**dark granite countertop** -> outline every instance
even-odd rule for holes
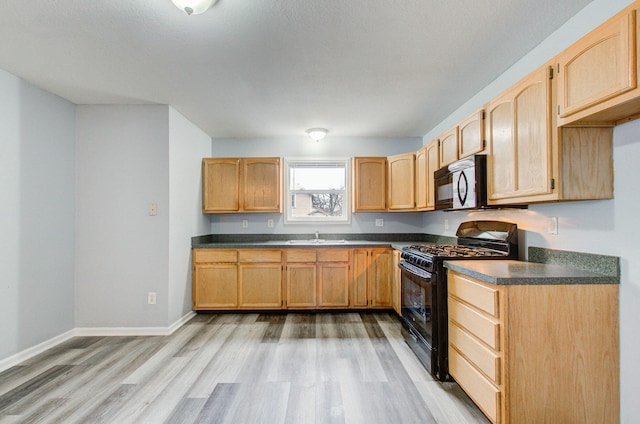
[[[445,261],[444,266],[447,268],[491,284],[502,285],[523,285],[578,284],[619,284],[619,276],[596,273],[564,265],[550,264],[508,260],[457,260],[453,261]]]

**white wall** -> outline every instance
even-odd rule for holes
[[[6,358],[68,331],[74,327],[73,269],[74,262],[74,106],[63,99],[41,90],[0,69],[0,192],[0,316],[0,359]]]
[[[421,139],[417,137],[399,138],[332,137],[330,133],[327,137],[319,142],[315,142],[307,136],[274,138],[235,139],[213,138],[212,143],[212,157],[260,157],[333,158],[337,157],[346,158],[357,156],[387,156],[415,151],[421,147]],[[213,214],[209,216],[211,223],[211,232],[215,234],[236,234],[240,233],[261,234],[291,234],[312,233],[317,230],[321,233],[416,233],[421,232],[422,220],[422,213],[357,213],[352,215],[352,222],[348,224],[319,224],[315,225],[303,224],[284,224],[283,214]],[[374,221],[381,217],[384,221],[384,227],[376,227]],[[274,228],[267,228],[267,219],[274,219]],[[242,222],[245,218],[248,222],[248,228],[242,228]]]
[[[139,105],[135,106],[78,106],[76,131],[77,145],[77,179],[76,326],[81,328],[110,327],[169,327],[191,310],[190,237],[209,232],[210,223],[201,213],[200,158],[210,155],[212,139],[169,106]],[[147,305],[147,292],[157,293],[157,305]],[[151,202],[157,204],[157,216],[149,216],[148,207]]]
[[[76,192],[77,206],[76,229],[76,327],[135,327],[166,326],[168,310],[169,204],[169,106],[77,106],[76,121],[77,159]],[[157,305],[147,305],[147,292],[157,292]],[[148,203],[157,203],[158,216],[148,216]]]
[[[191,310],[191,265],[190,258],[191,236],[209,233],[210,225],[208,218],[202,214],[201,177],[201,159],[211,154],[211,138],[172,108],[169,108],[169,205],[170,212],[169,233],[168,324],[172,324]]]
[[[614,128],[614,139],[615,199],[611,200],[550,204],[531,206],[528,211],[502,211],[469,213],[459,212],[433,212],[424,215],[424,232],[436,234],[453,235],[459,223],[471,219],[502,219],[517,223],[521,229],[523,247],[534,246],[617,256],[621,257],[622,273],[620,289],[621,391],[621,423],[639,422],[640,412],[640,365],[637,360],[640,356],[640,315],[637,310],[640,303],[640,246],[637,241],[640,237],[640,228],[637,217],[640,206],[637,187],[638,164],[640,157],[640,120]],[[423,138],[426,143],[536,68],[630,3],[630,0],[595,0],[539,46],[439,125]],[[554,236],[547,234],[547,223],[550,216],[559,217],[559,234]],[[449,230],[444,230],[444,219],[449,220]]]

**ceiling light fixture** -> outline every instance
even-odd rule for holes
[[[318,142],[326,136],[328,132],[328,130],[323,128],[311,128],[306,131],[306,132],[309,136],[311,138],[317,142]]]
[[[204,13],[206,11],[213,5],[216,0],[172,0],[175,6],[187,13],[187,15],[198,14]]]

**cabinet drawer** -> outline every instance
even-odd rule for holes
[[[501,358],[495,353],[489,349],[472,337],[464,330],[454,324],[449,323],[449,344],[464,355],[468,359],[487,376],[493,380],[498,386],[501,382],[501,377],[500,370]]]
[[[282,256],[282,252],[278,250],[248,249],[246,250],[238,250],[238,258],[239,262],[249,263],[281,262]]]
[[[462,300],[496,317],[499,317],[499,293],[498,289],[491,288],[476,282],[457,273],[450,272],[448,277],[448,289],[449,293]]]
[[[237,250],[213,249],[197,249],[193,251],[193,262],[199,262],[197,263],[208,262],[237,262]]]
[[[316,262],[316,249],[287,249],[286,256],[287,262]]]
[[[467,394],[471,397],[482,411],[489,417],[492,422],[500,422],[501,392],[492,384],[454,349],[449,349],[449,369],[450,373]]]
[[[317,252],[317,258],[319,262],[349,262],[349,249],[319,249]]]
[[[448,304],[449,319],[454,321],[461,327],[484,342],[490,347],[497,351],[500,351],[499,338],[500,325],[497,321],[462,303],[450,296]]]

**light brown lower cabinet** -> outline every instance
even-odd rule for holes
[[[392,282],[392,306],[398,315],[401,315],[401,282],[402,280],[401,275],[401,271],[398,265],[401,259],[401,251],[394,249],[393,254],[393,269],[392,273],[393,277]]]
[[[227,309],[236,309],[238,305],[237,279],[238,275],[237,262],[237,251],[224,249],[194,249],[192,253],[193,273],[192,295],[193,309],[198,310]]]
[[[500,286],[488,284],[474,278],[449,270],[448,279],[449,345],[449,367],[451,375],[493,423],[619,423],[619,349],[618,326],[618,285],[577,284],[567,285],[516,285]]]
[[[387,248],[372,248],[368,249],[353,249],[353,272],[352,307],[357,308],[388,308],[392,307],[392,285],[393,249]]]
[[[287,249],[285,253],[286,255],[286,307],[289,309],[314,309],[317,304],[317,269],[316,262],[317,260],[316,249]]]
[[[239,307],[245,309],[278,309],[284,307],[282,291],[283,274],[282,269],[282,252],[278,249],[240,249],[238,253],[238,277]]]
[[[286,249],[286,278],[287,294],[286,307],[293,309],[344,308],[349,307],[349,294],[350,280],[349,276],[350,262],[350,249],[327,249]]]
[[[193,268],[193,310],[242,310],[384,308],[392,307],[392,268],[393,264],[392,249],[386,248],[364,249],[338,248],[244,249],[227,249],[204,248],[192,250]]]
[[[350,249],[319,249],[317,253],[318,303],[318,308],[345,308],[349,307],[350,301],[349,293],[350,283]]]

